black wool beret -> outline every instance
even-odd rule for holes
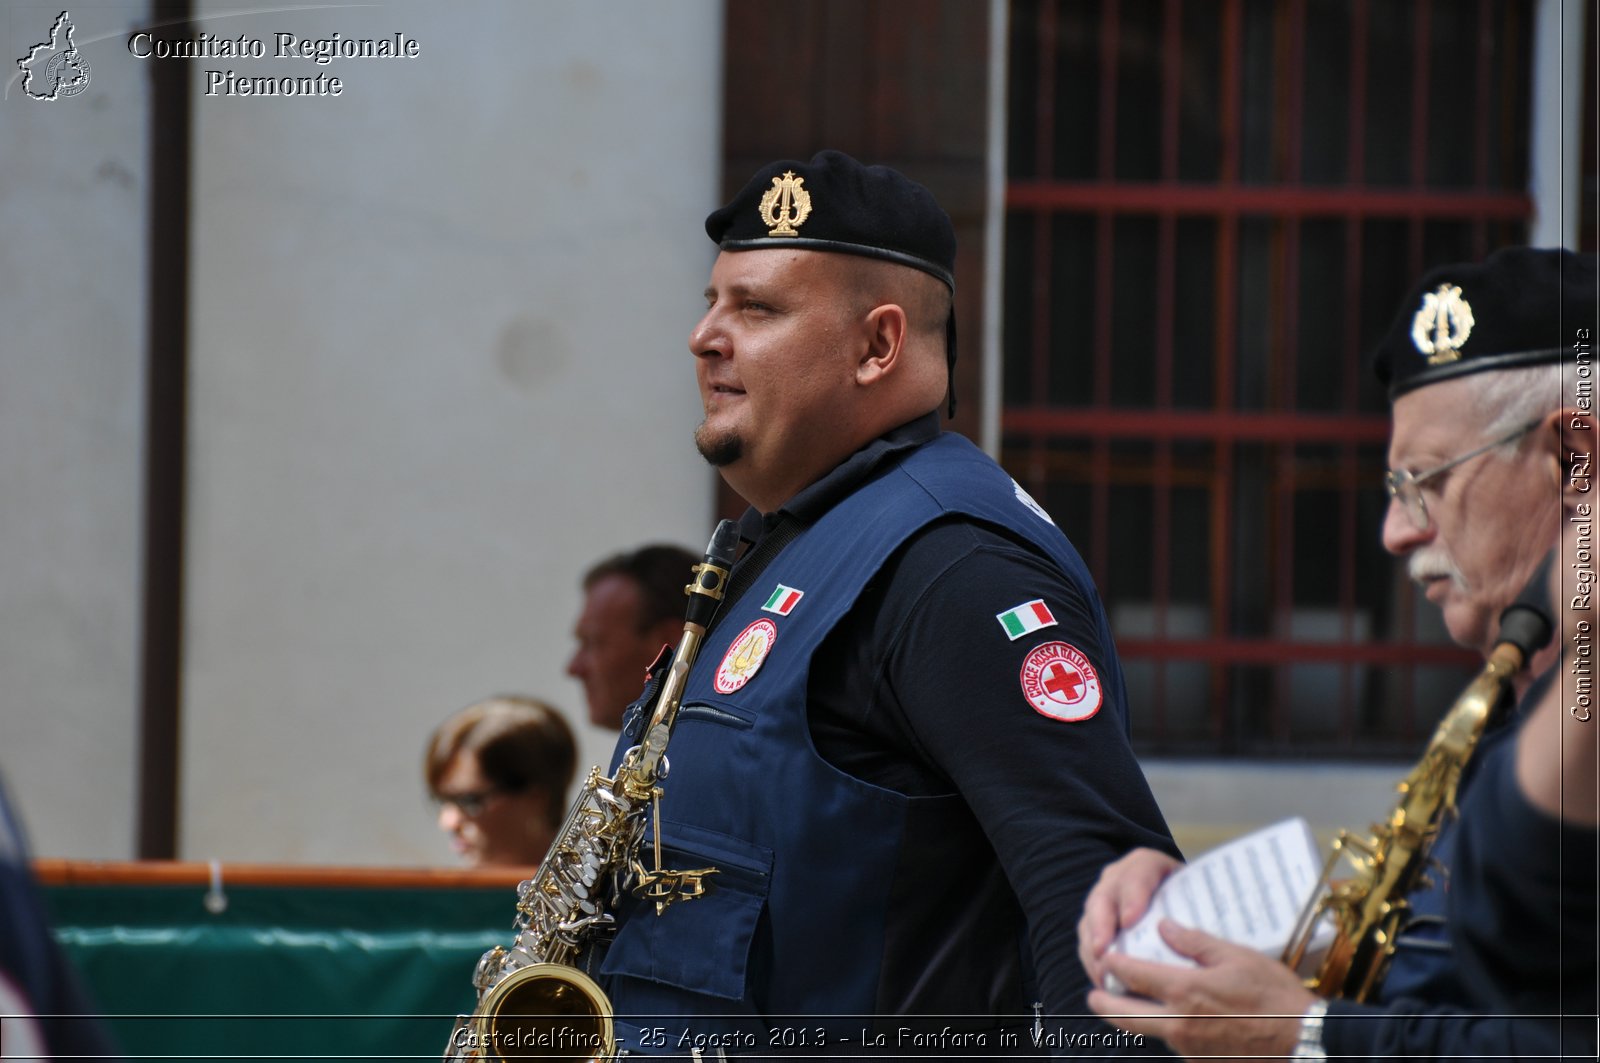
[[[763,166],[729,203],[706,217],[706,233],[726,252],[773,247],[800,248],[866,256],[911,266],[937,277],[953,290],[956,243],[953,223],[926,187],[885,166],[866,166],[840,151],[826,150],[807,161],[782,160]]]
[[[1477,372],[1551,363],[1594,352],[1597,306],[1597,275],[1594,255],[1578,255],[1562,249],[1518,248],[1502,249],[1481,263],[1444,266],[1428,272],[1413,290],[1373,354],[1373,370],[1392,400],[1415,388]]]

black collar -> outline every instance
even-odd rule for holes
[[[793,496],[773,512],[764,515],[752,506],[740,519],[741,538],[748,542],[757,542],[782,521],[791,520],[802,526],[810,525],[887,464],[910,450],[930,442],[941,433],[938,412],[932,411],[881,436],[854,453],[831,471]]]
[[[803,489],[772,513],[763,514],[751,506],[740,519],[740,538],[749,545],[734,568],[721,614],[725,614],[767,566],[798,534],[869,479],[912,450],[937,438],[941,430],[936,410],[899,427],[866,445],[816,482]]]

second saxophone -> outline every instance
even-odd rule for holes
[[[1501,614],[1499,640],[1483,670],[1458,698],[1438,726],[1422,758],[1398,787],[1401,797],[1385,822],[1373,825],[1365,837],[1344,830],[1335,840],[1313,899],[1302,915],[1283,960],[1293,969],[1301,966],[1318,923],[1326,917],[1332,922],[1336,937],[1306,985],[1323,997],[1366,1001],[1380,984],[1409,908],[1405,897],[1422,883],[1429,866],[1429,852],[1447,817],[1453,813],[1459,780],[1485,729],[1531,657],[1551,640],[1552,624],[1541,608],[1521,599]],[[1332,885],[1330,877],[1342,858],[1347,859],[1356,871],[1350,879]],[[1533,581],[1542,596],[1543,579]]]

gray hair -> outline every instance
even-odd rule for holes
[[[1476,375],[1473,393],[1473,411],[1485,426],[1481,434],[1485,440],[1509,434],[1518,428],[1562,408],[1578,406],[1580,376],[1569,363],[1559,362],[1529,367],[1482,372]],[[1530,437],[1524,436],[1495,449],[1495,453],[1503,457],[1512,457]]]

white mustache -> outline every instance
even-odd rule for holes
[[[1407,567],[1409,578],[1418,583],[1438,578],[1448,578],[1458,590],[1466,590],[1467,586],[1463,575],[1446,553],[1441,550],[1424,550],[1413,554],[1408,560]]]

